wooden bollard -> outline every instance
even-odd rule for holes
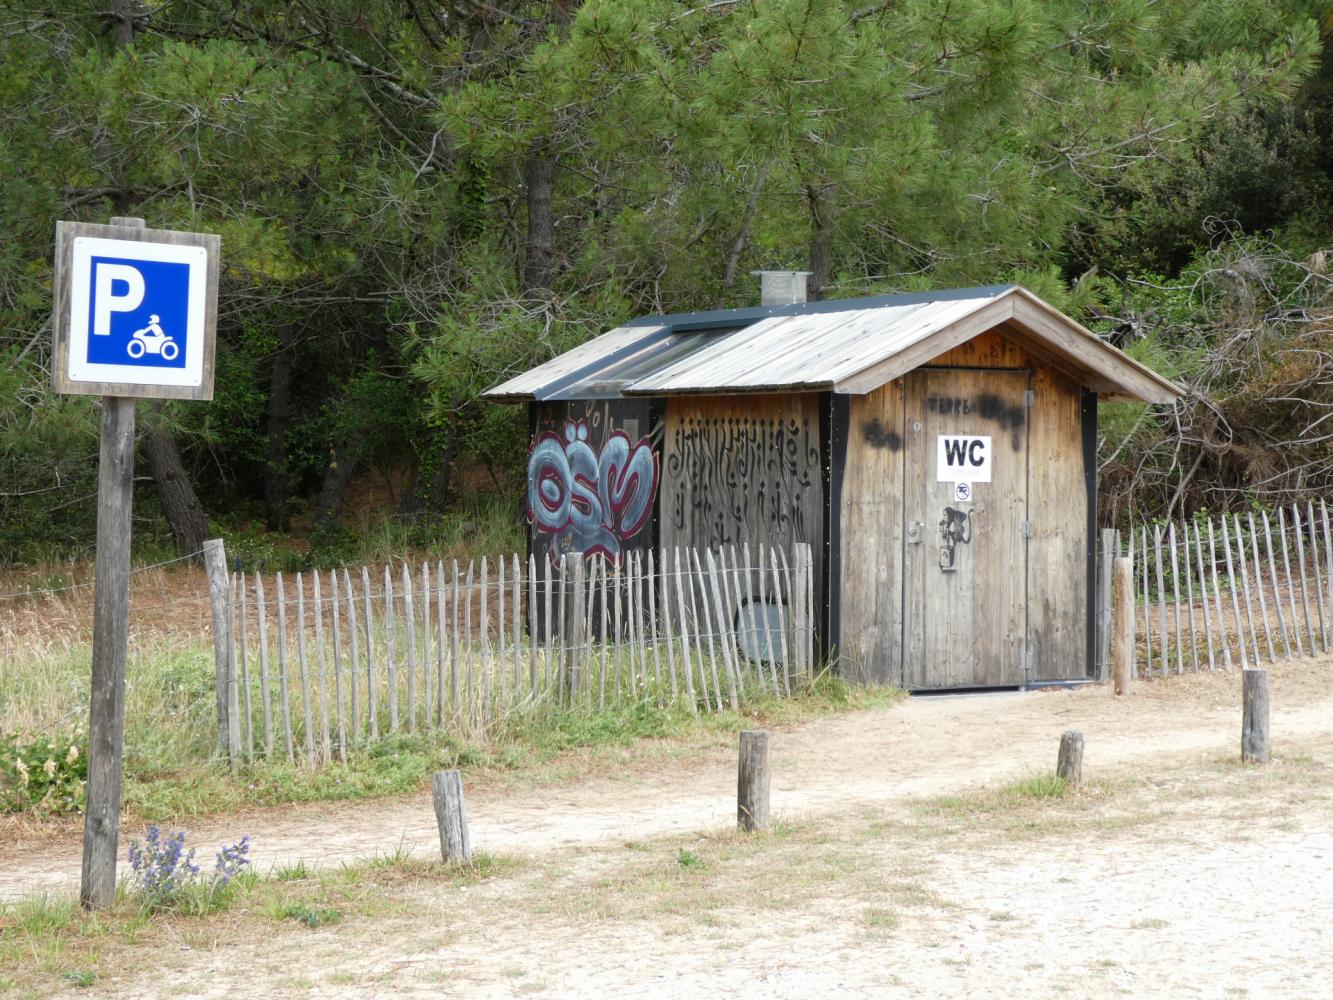
[[[460,772],[456,769],[434,772],[431,782],[433,803],[438,825],[442,858],[447,863],[470,863],[472,854],[469,830]]]
[[[1115,695],[1125,695],[1129,693],[1134,670],[1135,644],[1133,564],[1129,558],[1116,557],[1113,564],[1113,577],[1112,674],[1113,688]]]
[[[739,740],[738,795],[737,825],[743,831],[766,831],[770,829],[770,755],[771,733],[767,731],[742,731]]]
[[[1246,668],[1243,672],[1243,713],[1241,747],[1241,757],[1243,762],[1267,763],[1269,759],[1269,691],[1267,670]]]
[[[1070,787],[1079,787],[1082,779],[1082,763],[1084,747],[1084,737],[1081,731],[1071,731],[1063,733],[1060,741],[1057,761],[1056,774]]]

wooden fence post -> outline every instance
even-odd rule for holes
[[[742,731],[739,736],[738,797],[737,819],[739,829],[746,831],[766,831],[770,829],[770,757],[771,733],[767,731]]]
[[[1063,733],[1060,741],[1057,761],[1056,774],[1070,787],[1078,787],[1082,781],[1082,763],[1084,747],[1084,737],[1081,732],[1071,730]]]
[[[219,751],[226,752],[228,747],[228,669],[230,645],[228,605],[229,599],[229,583],[224,544],[221,539],[205,540],[203,548],[205,567],[207,573],[213,632],[213,644],[215,663],[215,693]]]
[[[115,899],[123,746],[125,683],[127,651],[132,495],[136,404],[133,398],[103,397],[99,465],[99,500],[96,533],[93,642],[91,672],[87,805],[84,833],[80,897],[84,908],[109,908]]]
[[[1097,637],[1096,672],[1099,681],[1105,681],[1111,673],[1110,656],[1113,603],[1112,596],[1113,571],[1112,566],[1117,548],[1117,534],[1114,528],[1105,528],[1100,531],[1101,557],[1098,567],[1096,606],[1097,610],[1096,633]]]
[[[1269,759],[1269,700],[1268,671],[1263,669],[1244,669],[1243,674],[1243,717],[1242,724],[1241,757],[1243,762],[1267,763]]]
[[[1132,559],[1125,557],[1114,559],[1114,582],[1113,643],[1112,676],[1115,695],[1125,695],[1129,693],[1134,670],[1135,648],[1135,609]]]
[[[460,771],[456,770],[445,770],[433,773],[431,781],[433,805],[437,820],[442,858],[445,863],[470,864],[472,855],[471,843]]]

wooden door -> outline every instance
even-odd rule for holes
[[[1026,623],[1026,542],[1028,455],[1028,371],[920,368],[906,377],[905,398],[907,441],[904,506],[904,634],[903,683],[909,690],[1023,685],[1023,657]]]

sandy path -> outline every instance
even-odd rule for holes
[[[1239,675],[1198,675],[1139,685],[1132,698],[1116,700],[1106,687],[988,695],[914,698],[887,709],[826,718],[777,734],[774,745],[773,808],[778,815],[813,815],[1009,780],[1030,771],[1051,769],[1060,732],[1079,727],[1087,738],[1086,770],[1109,772],[1144,757],[1219,754],[1235,751],[1239,736]],[[562,845],[585,845],[717,827],[735,821],[735,749],[728,745],[702,751],[697,760],[669,771],[633,767],[622,775],[536,788],[515,796],[484,788],[468,794],[474,845],[490,852],[522,854]],[[428,792],[398,800],[265,811],[207,821],[186,830],[203,855],[249,832],[257,871],[298,862],[328,866],[395,851],[425,853],[438,850]],[[1304,660],[1273,669],[1273,738],[1333,736],[1333,661]],[[67,835],[53,842],[47,837],[0,846],[0,899],[75,888],[80,862],[78,837]]]

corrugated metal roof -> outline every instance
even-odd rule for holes
[[[863,393],[925,362],[977,333],[1008,321],[1022,328],[1025,345],[1065,368],[1106,397],[1169,402],[1184,394],[1179,387],[1139,364],[1025,290],[1011,285],[928,293],[644,318],[597,338],[485,393],[487,398],[544,400],[649,395],[810,390]]]

